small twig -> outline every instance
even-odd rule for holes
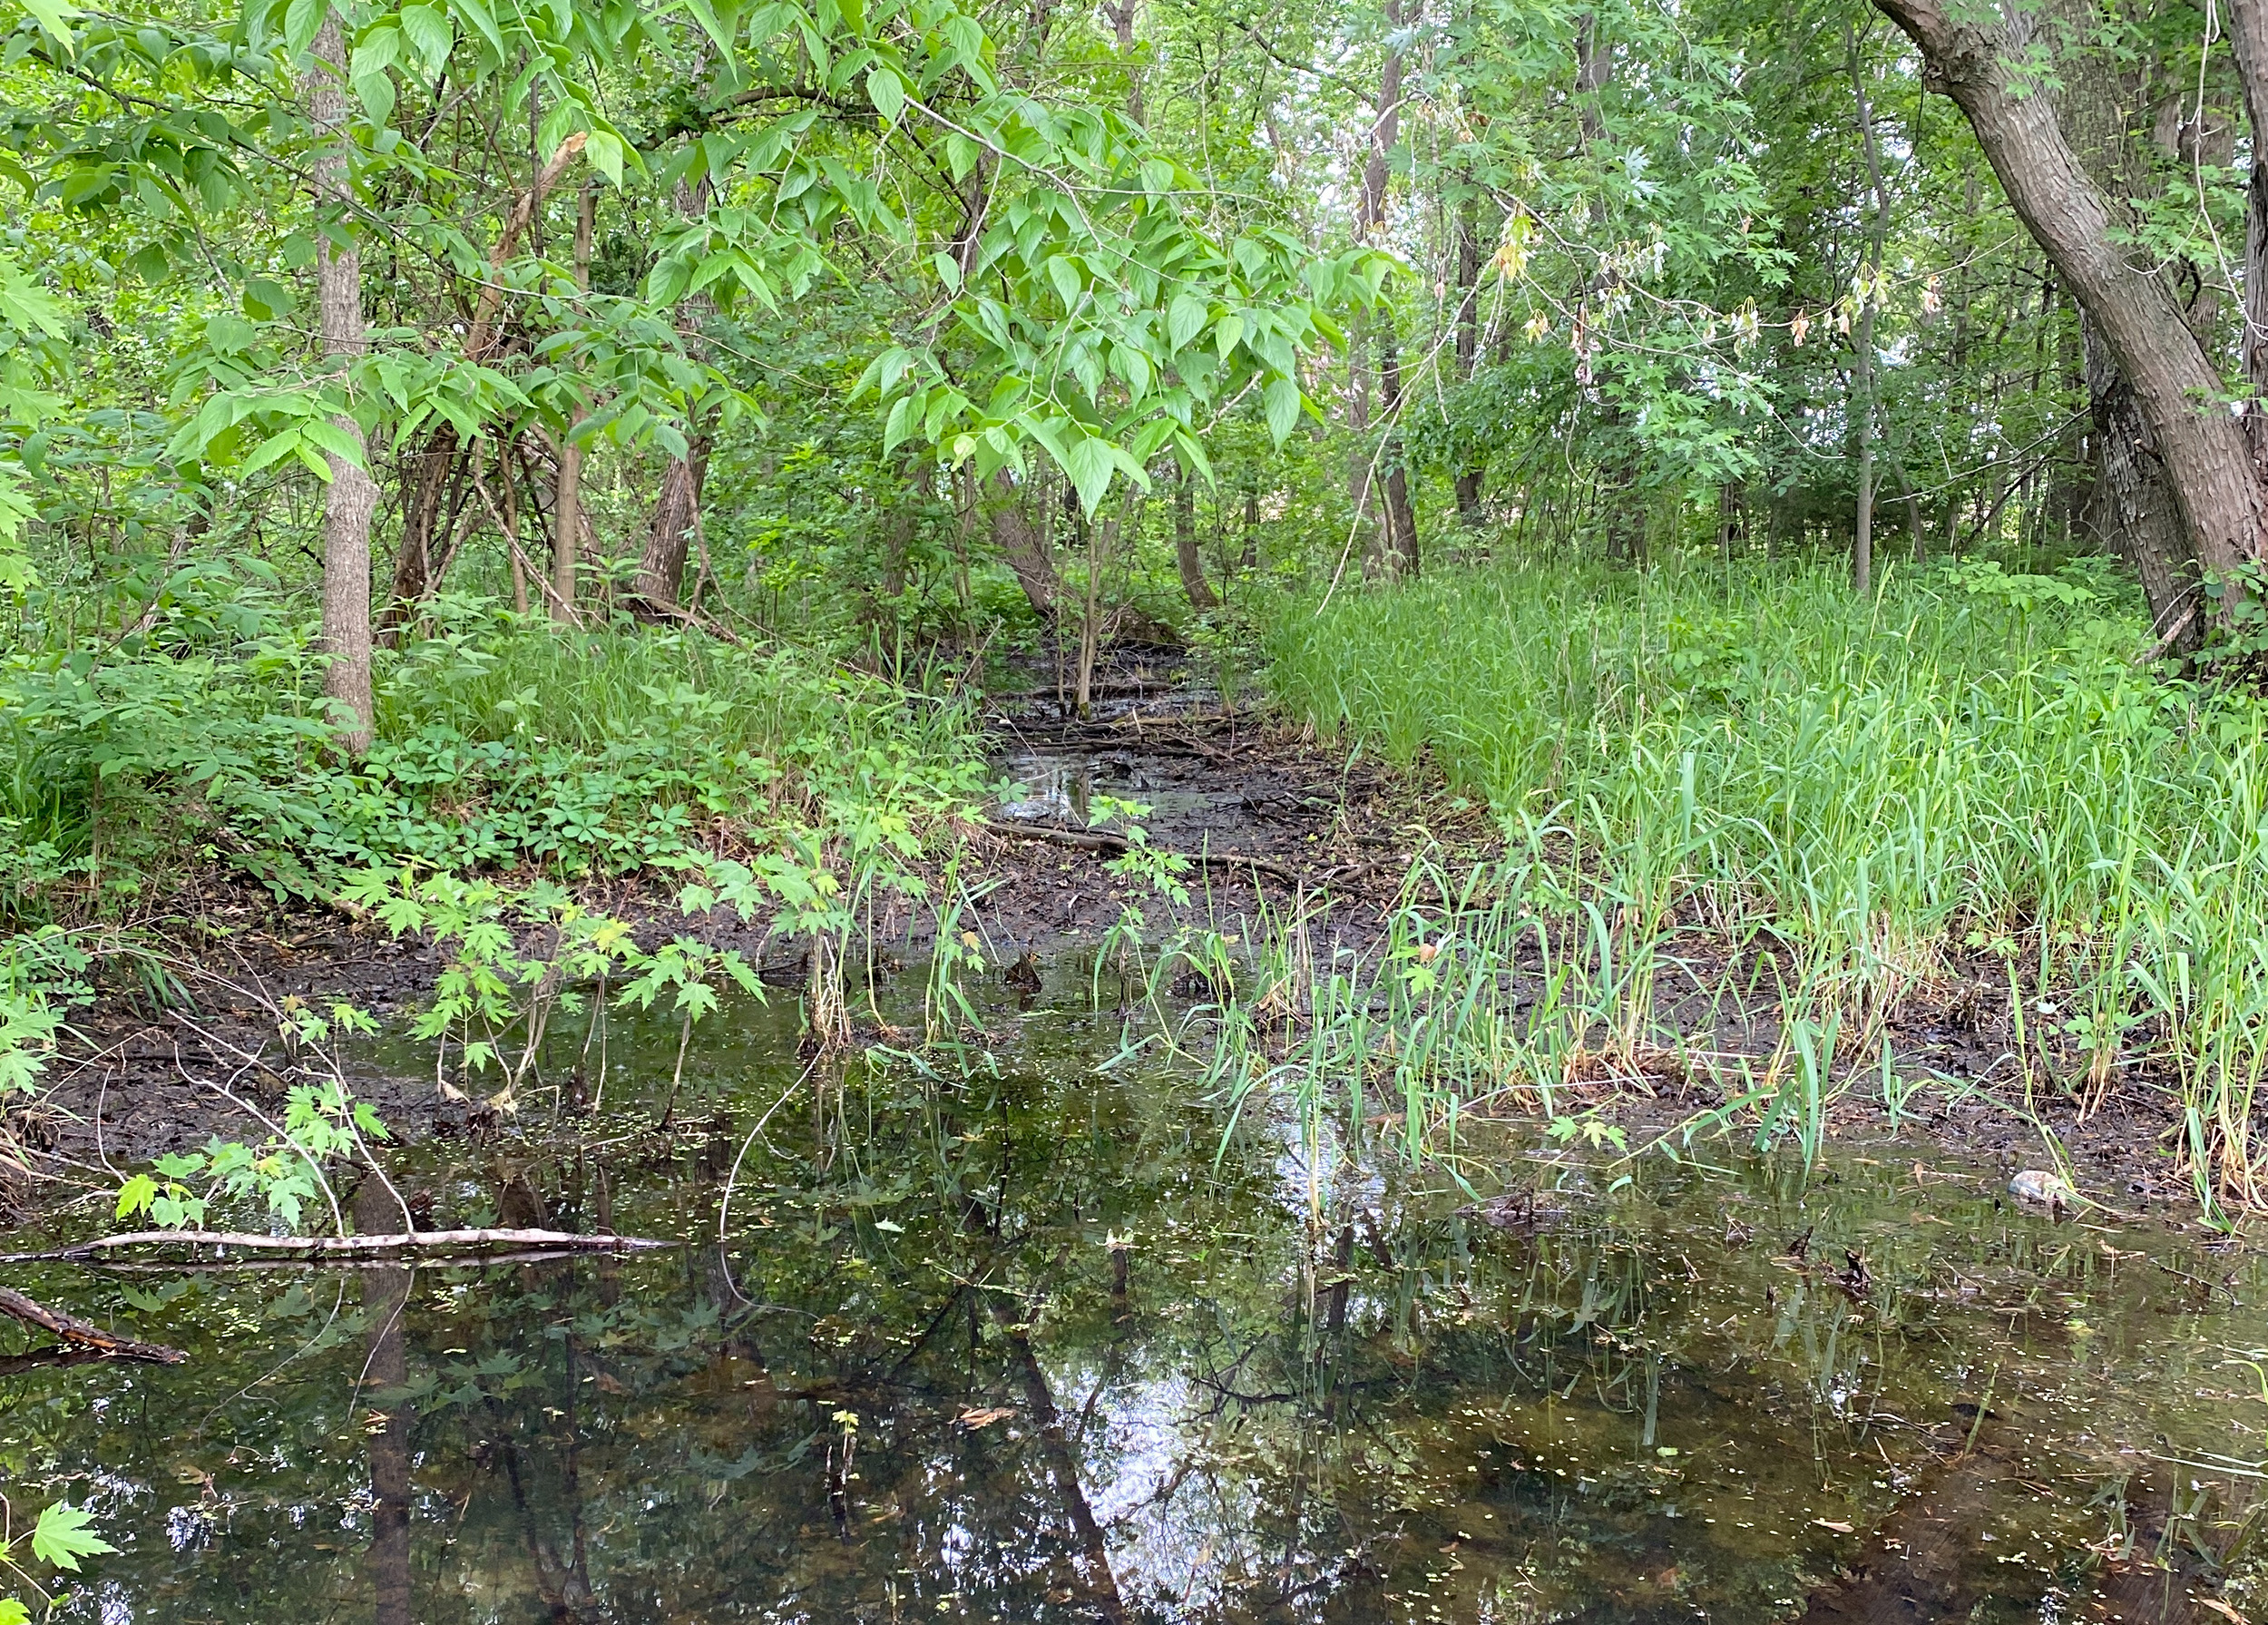
[[[2194,596],[2187,607],[2167,631],[2132,662],[2137,667],[2146,667],[2165,655],[2184,634],[2199,612],[2200,602]]]
[[[143,1343],[118,1336],[103,1327],[49,1308],[12,1289],[0,1287],[0,1313],[52,1333],[70,1345],[96,1352],[101,1357],[135,1360],[165,1364],[180,1364],[187,1357],[182,1351],[165,1346]]]
[[[603,1252],[652,1250],[672,1246],[669,1241],[636,1237],[582,1234],[538,1229],[471,1229],[400,1233],[299,1238],[242,1232],[196,1230],[154,1230],[108,1236],[52,1250],[0,1256],[0,1263],[85,1260],[113,1250],[169,1246],[211,1246],[319,1258],[351,1258],[382,1254],[447,1255],[496,1247]]]

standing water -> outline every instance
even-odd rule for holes
[[[607,1114],[553,1124],[540,1100],[496,1142],[435,1141],[398,1154],[396,1182],[433,1203],[432,1225],[517,1219],[670,1238],[669,1252],[469,1268],[29,1269],[20,1284],[44,1300],[190,1349],[181,1367],[15,1364],[5,1378],[9,1478],[88,1506],[119,1553],[95,1560],[60,1617],[106,1621],[1374,1621],[2196,1619],[2230,1617],[2209,1561],[2243,1561],[2263,1445],[2268,1287],[2252,1260],[2139,1225],[2023,1214],[1981,1172],[1847,1147],[1808,1173],[1787,1160],[1618,1167],[1544,1146],[1521,1126],[1467,1137],[1455,1177],[1355,1154],[1315,1160],[1301,1133],[1249,1109],[1237,1124],[1170,1066],[1119,1058],[1118,1027],[1088,1013],[1084,975],[964,1052],[805,1071],[789,1007],[749,1005],[696,1054],[670,1129],[658,1125],[675,1031],[618,1043]],[[644,1117],[613,1104],[640,1072],[657,1081]]]

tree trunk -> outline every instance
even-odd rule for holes
[[[1198,549],[1195,523],[1193,478],[1187,470],[1180,471],[1175,484],[1174,530],[1178,567],[1188,600],[1193,609],[1202,611],[1214,608],[1217,601],[1206,578]]]
[[[1376,574],[1381,564],[1383,543],[1372,505],[1375,453],[1368,441],[1372,422],[1370,373],[1365,318],[1358,314],[1352,327],[1348,347],[1350,445],[1347,453],[1349,491],[1364,575]]]
[[[688,423],[688,455],[668,461],[636,579],[636,602],[641,612],[658,619],[670,619],[680,602],[684,569],[701,503],[709,451],[709,437],[703,424]],[[715,308],[707,295],[697,295],[685,301],[679,325],[698,350],[699,336]],[[711,181],[705,174],[696,187],[679,189],[679,210],[689,220],[705,214],[711,193]]]
[[[1461,292],[1455,338],[1455,354],[1458,377],[1470,381],[1477,366],[1479,333],[1479,279],[1481,261],[1476,219],[1477,203],[1469,201],[1460,217],[1458,231],[1458,279]],[[1484,469],[1478,457],[1469,453],[1467,461],[1455,478],[1455,503],[1460,521],[1467,529],[1477,529],[1483,523],[1481,504]]]
[[[1953,20],[1942,0],[1875,0],[1922,50],[1926,86],[1948,95],[1963,110],[2015,210],[2097,326],[2129,387],[2157,450],[2197,564],[2223,578],[2262,554],[2268,503],[2243,423],[2216,405],[2223,385],[2175,295],[2160,279],[2129,261],[2113,239],[2110,207],[2067,141],[2048,95],[2011,92],[1999,54],[2004,44],[2021,50],[2037,46],[2020,13],[2013,28]]]
[[[2157,636],[2165,637],[2189,611],[2195,592],[2195,572],[2178,515],[2136,399],[2095,323],[2083,314],[2081,323],[2084,367],[2099,472],[2088,522],[2107,546],[2131,567],[2140,581]],[[2195,618],[2174,645],[2185,649],[2194,646]]]
[[[1102,10],[1112,24],[1117,52],[1128,76],[1127,108],[1129,120],[1139,125],[1145,121],[1145,110],[1142,85],[1138,64],[1134,60],[1136,43],[1134,30],[1139,0],[1106,0]]]
[[[2251,159],[2247,181],[2247,224],[2244,275],[2244,330],[2242,349],[2246,387],[2245,424],[2256,466],[2268,467],[2268,0],[2228,0],[2228,26],[2239,66],[2251,133]]]
[[[918,506],[921,494],[918,480],[926,468],[917,458],[910,458],[897,471],[898,499],[882,519],[883,556],[880,581],[881,596],[894,604],[906,591],[910,554],[919,516]]]
[[[399,631],[434,585],[434,547],[442,532],[442,515],[446,509],[453,527],[455,504],[445,503],[452,475],[459,472],[458,445],[454,426],[445,422],[435,425],[407,460],[405,474],[410,491],[396,556],[391,593],[379,619],[381,639],[391,647]]]
[[[1366,553],[1365,565],[1379,573],[1415,574],[1417,564],[1415,529],[1397,428],[1402,401],[1397,343],[1391,311],[1379,311],[1378,347],[1382,442],[1373,454],[1357,445],[1362,463],[1355,483],[1358,512],[1373,499],[1377,485],[1384,485],[1383,524],[1374,529]],[[1357,240],[1371,242],[1382,229],[1390,181],[1391,155],[1398,142],[1404,67],[1402,53],[1391,45],[1384,59],[1363,176],[1356,226]],[[1403,0],[1385,0],[1383,16],[1390,31],[1399,29],[1403,21]],[[1359,416],[1367,419],[1367,388],[1357,398]]]
[[[1853,558],[1854,592],[1862,598],[1871,592],[1872,571],[1872,523],[1875,502],[1876,441],[1881,416],[1876,384],[1874,345],[1878,289],[1888,221],[1888,206],[1878,139],[1866,88],[1856,24],[1846,22],[1847,66],[1854,97],[1854,108],[1874,204],[1856,338],[1854,377],[1856,385],[1860,451]]]
[[[1044,526],[1037,523],[1026,504],[1025,494],[1003,472],[996,473],[988,483],[991,488],[990,514],[992,537],[1037,617],[1045,624],[1052,624],[1057,618],[1060,584]]]
[[[1403,444],[1397,427],[1403,401],[1398,351],[1390,318],[1381,331],[1380,371],[1385,436],[1382,447],[1385,528],[1391,564],[1395,573],[1414,577],[1420,573],[1418,541]]]
[[[579,405],[560,444],[553,508],[554,529],[552,563],[552,611],[554,620],[567,623],[575,621],[576,574],[582,527],[582,477],[583,455],[573,436],[588,414]],[[579,291],[588,294],[597,196],[595,182],[586,181],[580,193],[573,248],[574,276]]]
[[[339,727],[337,745],[349,759],[358,759],[369,750],[374,738],[369,537],[376,504],[376,486],[362,461],[329,454],[321,609],[321,651],[327,658],[324,685]],[[346,51],[338,15],[328,11],[312,44],[310,66],[302,83],[311,122],[327,136],[312,163],[318,208],[332,226],[318,240],[317,256],[320,328],[326,361],[342,382],[354,359],[367,349],[360,295],[359,253],[347,216],[348,140],[344,132]],[[349,414],[335,416],[333,425],[364,450],[363,430]]]
[[[1075,498],[1069,504],[1076,539],[1085,558],[1085,576],[1080,601],[1080,641],[1075,677],[1075,713],[1083,720],[1090,715],[1093,673],[1101,645],[1101,584],[1103,570],[1114,539],[1117,521],[1100,522],[1087,514],[1083,503]]]

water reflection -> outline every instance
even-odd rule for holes
[[[2228,1351],[2267,1345],[2260,1314],[2205,1290],[2194,1245],[2141,1230],[2052,1225],[2004,1209],[1983,1177],[1932,1179],[1901,1160],[1846,1150],[1827,1169],[1653,1167],[1618,1190],[1518,1132],[1469,1149],[1506,1187],[1488,1200],[1392,1165],[1289,1168],[1285,1134],[1256,1117],[1223,1150],[1220,1115],[1169,1074],[1092,1066],[1115,1038],[1076,1013],[1041,1008],[960,1075],[848,1068],[810,1106],[750,1131],[795,1074],[788,1012],[755,1010],[697,1068],[704,1101],[665,1136],[616,1116],[556,1137],[537,1124],[501,1180],[466,1147],[422,1147],[395,1174],[444,1224],[487,1219],[523,1180],[555,1223],[677,1237],[670,1254],[472,1268],[35,1276],[29,1289],[193,1348],[184,1368],[12,1368],[4,1381],[11,1471],[88,1501],[122,1551],[63,1615],[81,1620],[1257,1621],[2185,1618],[2200,1552],[2227,1550],[2256,1481],[2186,1463],[2260,1460],[2260,1385]],[[2249,1307],[2258,1271],[2234,1256],[2210,1263]]]

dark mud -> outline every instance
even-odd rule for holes
[[[985,720],[1002,788],[990,822],[967,828],[955,877],[972,901],[958,924],[977,933],[996,979],[1028,980],[1040,965],[1091,953],[1131,905],[1152,941],[1190,925],[1254,942],[1296,912],[1320,946],[1374,945],[1418,859],[1452,874],[1501,850],[1488,816],[1417,768],[1401,770],[1317,741],[1233,691],[1227,697],[1178,650],[1135,647],[1113,651],[1082,717],[1035,666],[988,701]],[[265,894],[216,877],[197,892],[160,974],[131,956],[112,963],[94,1005],[80,1013],[47,1100],[7,1123],[54,1194],[115,1188],[114,1169],[220,1136],[253,1135],[247,1108],[274,1108],[292,1070],[278,1028],[292,1005],[343,1000],[397,1023],[429,996],[442,960],[427,945],[396,940],[367,917],[281,907]],[[1923,1083],[1895,1126],[1899,1140],[1921,1160],[1956,1151],[2006,1177],[2047,1158],[2037,1125],[2018,1111],[2016,1029],[1998,966],[1979,964],[1911,993],[1883,1027],[1901,1084]],[[1768,957],[1753,944],[1716,943],[1696,928],[1683,939],[1657,1004],[1657,1028],[1692,1035],[1725,1062],[1713,1077],[1662,1052],[1600,1062],[1569,1098],[1615,1118],[1638,1140],[1722,1103],[1736,1059],[1767,1057],[1780,1040],[1780,1008],[1768,994],[1724,995],[1725,985],[1769,988]],[[2079,1110],[2034,1035],[2038,1088],[2031,1111],[2068,1148],[2080,1191],[2109,1210],[2195,1211],[2197,1197],[2173,1155],[2173,1119],[2147,1081],[2125,1084],[2090,1112]],[[630,878],[591,887],[591,905],[638,922],[641,940],[684,935],[738,950],[783,990],[806,980],[801,954],[728,911],[689,918],[670,905],[667,889]],[[511,1125],[399,1070],[364,1069],[354,1084],[405,1137],[489,1139]],[[1188,857],[1184,905],[1111,869],[1116,852],[1094,849],[1093,823],[1112,803],[1146,808],[1135,817],[1153,847]],[[852,981],[919,974],[933,950],[934,918],[925,906],[887,908],[853,955]],[[1883,1104],[1857,1087],[1827,1118],[1831,1139],[1880,1134]],[[8,1194],[19,1212],[38,1205],[41,1181],[18,1180]]]

